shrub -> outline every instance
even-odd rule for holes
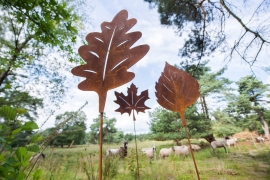
[[[36,134],[29,139],[28,143],[23,146],[20,146],[15,149],[13,149],[11,145],[14,144],[15,138],[16,135],[22,132],[29,132],[39,128],[36,123],[32,121],[24,122],[18,119],[20,115],[26,112],[26,111],[20,108],[16,109],[8,106],[2,106],[0,109],[0,118],[4,120],[0,124],[0,141],[1,145],[0,152],[0,179],[12,179],[21,180],[27,178],[31,172],[31,169],[27,175],[25,171],[29,163],[29,161],[34,152],[39,152],[39,147],[36,143],[42,139],[39,135]],[[40,178],[42,171],[37,169],[33,174],[33,179],[36,180]]]

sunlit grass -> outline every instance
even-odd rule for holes
[[[269,147],[270,143],[266,144],[259,144],[255,147],[252,142],[242,141],[235,147],[230,147],[228,155],[223,148],[217,149],[214,154],[212,149],[208,146],[197,152],[194,153],[201,180],[213,180],[220,179],[233,180],[256,179],[265,180],[270,178],[270,151]],[[58,180],[62,179],[71,180],[78,179],[82,180],[86,179],[94,180],[98,179],[99,145],[87,145],[70,148],[61,148],[47,149],[45,152],[46,158],[41,168],[43,172],[42,180],[53,179]],[[171,156],[163,160],[159,158],[158,152],[163,147],[170,147],[176,144],[172,141],[144,141],[138,143],[138,154],[140,179],[151,180],[165,180],[169,179],[174,180],[197,179],[194,163],[191,155],[186,157],[182,156]],[[135,148],[135,142],[129,142],[128,147],[128,155],[125,159],[115,158],[109,158],[104,155],[108,147],[119,148],[123,144],[105,144],[103,147],[103,179],[119,179],[128,180],[137,179],[138,175]],[[157,148],[156,159],[150,160],[141,153],[141,148],[146,147],[151,147],[155,144]],[[198,140],[193,140],[193,143],[198,143]]]

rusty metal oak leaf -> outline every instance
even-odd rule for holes
[[[138,114],[140,112],[145,112],[146,109],[151,109],[144,104],[147,99],[149,99],[148,92],[148,90],[142,91],[140,95],[138,97],[137,94],[137,90],[136,86],[132,83],[130,87],[129,89],[128,87],[127,94],[129,95],[125,96],[123,93],[119,93],[115,91],[115,93],[117,100],[115,101],[113,101],[121,106],[116,110],[114,111],[118,112],[122,113],[120,114],[127,113],[130,115],[132,110],[133,110],[133,119],[135,122],[134,110],[136,110]]]
[[[102,33],[96,32],[89,33],[86,37],[88,44],[80,47],[78,51],[80,55],[86,64],[75,67],[71,71],[74,75],[87,78],[79,84],[78,89],[85,91],[95,91],[99,97],[99,112],[103,112],[105,104],[108,89],[109,90],[118,87],[132,80],[135,76],[134,72],[130,72],[127,70],[145,56],[149,50],[149,45],[141,45],[131,48],[131,47],[142,35],[140,31],[126,33],[136,24],[137,20],[133,18],[128,20],[128,13],[126,10],[122,10],[115,16],[111,22],[102,22],[101,27]]]
[[[191,76],[187,73],[171,65],[166,62],[166,64],[163,72],[155,86],[156,92],[157,102],[163,107],[169,110],[176,112],[178,112],[181,118],[183,126],[186,126],[186,120],[185,122],[184,112],[186,108],[196,102],[200,94],[199,89],[199,85],[197,81]]]

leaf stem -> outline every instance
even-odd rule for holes
[[[199,172],[197,166],[196,162],[192,148],[190,141],[188,130],[186,126],[186,121],[184,115],[184,113],[180,114],[179,112],[182,122],[182,123],[185,122],[185,124],[183,124],[184,128],[185,128],[186,136],[188,140],[189,146],[193,160],[197,176],[198,180],[200,180]]]

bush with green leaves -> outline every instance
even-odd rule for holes
[[[30,132],[34,130],[34,129],[38,129],[38,125],[32,121],[24,121],[19,119],[20,115],[26,112],[26,110],[19,108],[16,109],[5,105],[0,107],[0,167],[0,179],[6,179],[11,180],[15,179],[18,180],[27,179],[31,172],[27,166],[29,165],[29,161],[31,157],[35,152],[39,152],[41,148],[36,144],[43,139],[39,134],[34,134],[33,136],[29,137],[29,141],[24,145],[14,148],[11,145],[14,143],[16,135],[23,132]],[[33,179],[36,180],[41,177],[42,171],[39,169],[33,173]]]

